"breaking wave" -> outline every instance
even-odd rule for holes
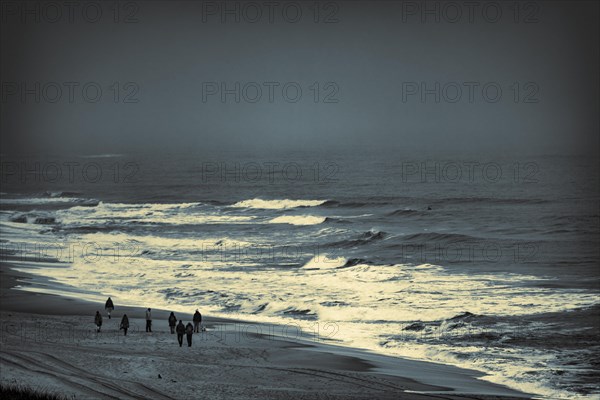
[[[284,209],[302,207],[311,207],[318,206],[326,202],[326,200],[292,200],[288,199],[276,200],[265,200],[257,198],[254,199],[246,200],[235,203],[230,207],[243,208],[270,209]]]
[[[276,224],[280,224],[284,223],[292,225],[317,225],[325,222],[326,218],[324,217],[312,216],[306,215],[294,216],[290,215],[288,216],[281,216],[271,219],[268,223]]]

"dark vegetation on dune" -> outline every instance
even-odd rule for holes
[[[54,394],[37,391],[27,387],[13,384],[7,385],[2,384],[0,387],[0,397],[4,400],[65,400],[68,398],[61,395]]]

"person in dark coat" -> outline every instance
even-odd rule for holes
[[[176,317],[172,311],[168,319],[171,335],[175,333],[175,327],[177,323],[177,321]]]
[[[193,323],[188,323],[185,328],[185,330],[187,338],[188,347],[191,347],[192,345],[192,337],[194,332],[194,328],[192,324]]]
[[[146,312],[146,332],[152,332],[151,325],[152,327],[152,319],[151,310],[149,307]]]
[[[114,309],[114,305],[112,299],[109,297],[106,302],[105,305],[105,309],[107,312],[109,319],[111,319],[111,313]]]
[[[200,326],[202,318],[201,313],[198,310],[198,308],[193,316],[194,328],[194,332],[198,333],[199,331],[200,333]]]
[[[95,317],[95,323],[97,328],[97,332],[100,332],[103,320],[101,315],[99,311],[97,311]]]
[[[186,331],[186,328],[183,323],[182,320],[180,320],[176,328],[177,335],[177,339],[180,347],[182,347],[183,340],[183,336]]]
[[[120,325],[120,329],[124,330],[124,334],[125,336],[127,335],[127,331],[129,327],[129,322],[128,318],[126,314],[124,314],[121,321]]]

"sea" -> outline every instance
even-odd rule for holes
[[[597,158],[589,156],[445,155],[362,149],[337,153],[328,151],[211,151],[181,154],[107,154],[26,156],[2,155],[0,214],[1,254],[6,261],[40,261],[31,272],[54,284],[47,287],[66,295],[97,300],[112,296],[115,304],[162,308],[191,313],[198,307],[203,314],[284,326],[286,335],[333,342],[382,354],[444,363],[481,371],[485,379],[546,398],[598,398],[600,394],[600,216],[599,168]]]

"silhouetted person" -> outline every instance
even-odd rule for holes
[[[151,327],[152,323],[151,309],[149,307],[146,312],[146,332],[152,332],[152,331]]]
[[[194,332],[198,333],[200,330],[200,326],[202,318],[201,314],[197,309],[194,315],[193,316],[194,328]]]
[[[111,298],[109,297],[106,302],[105,305],[105,309],[107,312],[109,319],[111,319],[111,313],[114,309],[114,305]]]
[[[188,323],[185,328],[185,331],[187,338],[188,347],[191,347],[192,343],[192,337],[194,332],[194,328],[192,324],[193,323]]]
[[[171,335],[175,333],[175,327],[177,323],[177,321],[176,317],[172,311],[168,319]]]
[[[128,318],[126,314],[124,314],[121,321],[120,325],[120,329],[123,330],[124,330],[124,334],[125,336],[127,335],[127,331],[129,327],[129,322]]]
[[[183,323],[182,320],[180,320],[176,328],[177,335],[177,339],[180,347],[182,347],[183,340],[183,336],[186,331],[186,328]]]
[[[101,315],[99,311],[97,311],[95,317],[95,324],[97,328],[97,332],[100,332],[103,320]]]

